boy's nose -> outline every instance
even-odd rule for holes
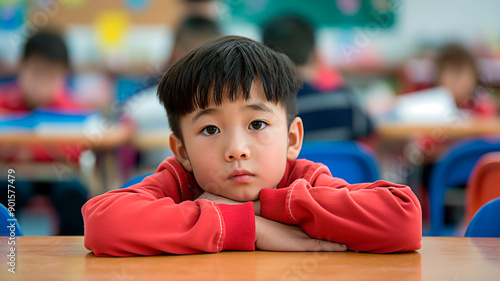
[[[227,161],[231,161],[243,159],[243,160],[248,159],[250,158],[251,154],[249,146],[245,144],[246,143],[242,140],[234,140],[227,149],[225,155],[225,160]]]

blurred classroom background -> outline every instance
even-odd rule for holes
[[[3,93],[1,86],[16,81],[25,41],[36,32],[48,29],[59,32],[67,44],[70,60],[70,72],[66,82],[75,100],[91,106],[96,113],[85,117],[81,128],[71,122],[59,126],[65,117],[45,112],[36,125],[21,129],[10,119],[0,119],[0,145],[5,150],[36,144],[47,147],[54,143],[72,143],[80,148],[79,160],[74,163],[63,157],[47,162],[34,161],[28,157],[13,161],[0,158],[2,170],[15,169],[18,182],[28,180],[49,183],[71,175],[81,181],[91,196],[120,187],[131,178],[153,172],[160,162],[171,154],[168,148],[169,129],[164,111],[154,98],[155,84],[171,62],[187,51],[176,44],[187,17],[206,18],[216,23],[220,34],[245,36],[262,41],[262,27],[271,19],[283,15],[297,15],[309,21],[315,30],[315,67],[321,75],[319,88],[342,82],[373,123],[373,132],[362,138],[321,140],[336,142],[351,142],[375,159],[377,178],[410,185],[420,198],[424,211],[424,233],[432,235],[462,235],[468,220],[471,177],[479,158],[490,152],[500,151],[500,120],[497,114],[500,104],[500,2],[493,0],[468,1],[432,0],[316,0],[310,1],[252,0],[5,0],[0,2],[0,97]],[[443,47],[450,44],[463,47],[474,57],[477,72],[474,77],[488,97],[486,103],[494,109],[491,114],[477,114],[467,106],[457,104],[451,89],[439,87],[439,60]],[[52,203],[41,192],[16,213],[25,235],[58,235],[59,217]],[[471,155],[458,155],[452,160],[446,159],[456,150],[470,144],[482,147]],[[191,32],[207,27],[200,23],[190,23]],[[453,167],[444,162],[458,163],[467,157],[467,163]],[[453,67],[462,68],[461,61]]]

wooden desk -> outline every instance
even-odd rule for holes
[[[40,144],[49,146],[56,145],[68,145],[75,146],[80,149],[90,149],[94,151],[103,164],[98,166],[101,168],[99,174],[100,180],[91,179],[91,193],[93,196],[101,193],[105,191],[119,187],[122,183],[121,174],[119,167],[115,149],[129,142],[133,136],[134,130],[133,126],[129,124],[116,124],[93,129],[87,132],[59,132],[55,133],[49,132],[26,131],[12,132],[4,132],[0,133],[0,145],[7,147],[11,146]],[[54,178],[54,170],[59,169],[61,173],[65,174],[73,171],[75,167],[74,163],[67,162],[67,159],[60,159],[53,165],[45,168],[37,163],[19,163],[9,164],[8,168],[13,168],[21,175],[30,175],[22,178],[24,180],[35,180],[33,179],[47,180],[47,176]],[[6,169],[5,165],[1,162],[0,167]],[[42,177],[36,176],[42,173]],[[34,166],[38,166],[35,171]],[[36,173],[38,169],[40,173]]]
[[[160,149],[169,148],[169,139],[171,132],[165,131],[156,131],[152,132],[136,132],[132,139],[132,145],[136,148],[140,150],[156,149]]]
[[[473,119],[471,120],[456,120],[441,124],[415,124],[399,122],[382,122],[376,125],[376,132],[379,137],[384,140],[392,139],[393,140],[404,140],[409,139],[417,135],[423,135],[425,136],[449,140],[482,135],[500,134],[500,119]]]
[[[220,253],[178,256],[170,255],[145,257],[99,258],[84,248],[83,237],[19,237],[16,243],[16,273],[8,273],[8,241],[6,237],[0,237],[0,280],[108,280],[226,280],[415,280],[500,280],[500,238],[476,238],[424,237],[422,249],[415,252],[392,254],[372,254],[349,252],[342,253],[306,252],[287,253],[283,252],[224,252]]]
[[[133,134],[133,127],[125,124],[119,124],[102,130],[98,129],[87,134],[83,133],[69,133],[61,132],[56,134],[42,133],[31,131],[7,132],[0,133],[0,144],[7,145],[18,145],[41,144],[59,144],[78,145],[85,148],[100,149],[105,149],[114,148],[127,142],[130,140]]]

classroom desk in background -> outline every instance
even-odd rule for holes
[[[139,150],[162,149],[169,148],[169,139],[171,132],[160,130],[154,131],[148,131],[144,132],[136,131],[133,136],[131,142],[134,147]]]
[[[423,237],[421,249],[414,252],[390,254],[375,254],[348,252],[340,253],[314,252],[243,252],[231,251],[214,254],[146,256],[140,257],[97,257],[82,246],[84,237],[51,236],[53,237],[20,237],[16,239],[15,266],[16,273],[9,273],[8,256],[9,252],[8,237],[0,237],[0,280],[35,280],[39,281],[74,280],[231,280],[417,280],[499,280],[500,272],[500,238]]]
[[[58,144],[79,145],[93,149],[106,149],[115,148],[129,141],[133,133],[133,128],[130,126],[119,124],[105,131],[100,131],[98,133],[87,135],[83,133],[67,133],[63,132],[57,133],[42,133],[19,131],[21,132],[4,132],[0,133],[0,144],[16,144],[20,145],[39,144]]]
[[[459,119],[446,123],[426,124],[410,123],[394,121],[384,121],[377,124],[376,129],[377,136],[382,140],[407,140],[417,136],[424,136],[438,138],[446,140],[460,139],[475,136],[500,134],[500,119],[478,119],[473,119],[461,120]]]
[[[103,160],[103,165],[98,165],[101,169],[99,174],[100,178],[99,186],[95,187],[91,190],[93,194],[98,194],[121,185],[121,174],[115,149],[130,142],[133,135],[134,129],[132,125],[123,123],[113,124],[113,125],[84,132],[58,130],[52,129],[48,131],[25,130],[15,131],[6,131],[0,132],[0,145],[31,145],[35,144],[52,145],[74,145],[80,148],[88,148],[95,152],[98,157]],[[63,158],[59,166],[49,167],[45,169],[36,163],[22,163],[14,162],[8,167],[13,168],[19,167],[16,171],[20,175],[24,175],[24,179],[31,180],[41,178],[46,181],[48,179],[44,178],[47,174],[53,175],[55,169],[61,169],[60,173],[64,173],[69,170]]]

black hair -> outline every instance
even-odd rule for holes
[[[224,36],[199,47],[180,59],[169,68],[159,83],[157,95],[166,110],[170,126],[174,134],[183,141],[180,125],[180,119],[198,108],[203,109],[211,104],[220,105],[227,98],[230,102],[242,97],[247,101],[250,97],[250,90],[253,83],[257,79],[261,81],[267,100],[283,106],[287,114],[287,119],[289,126],[297,114],[296,94],[301,84],[301,81],[295,67],[289,58],[282,54],[276,52],[264,45],[244,37],[234,36]]]
[[[450,66],[459,69],[465,67],[470,67],[473,71],[475,75],[477,80],[479,80],[479,72],[474,55],[461,45],[456,43],[451,43],[446,45],[441,49],[436,61],[438,73],[440,75],[445,67]]]
[[[70,65],[68,51],[67,47],[64,41],[60,35],[54,32],[50,31],[41,31],[34,34],[26,41],[23,52],[22,59],[24,61],[33,56],[39,56],[47,59],[53,62],[62,63],[65,67],[69,68]]]
[[[263,26],[262,33],[263,43],[275,50],[284,53],[298,66],[303,66],[307,63],[315,45],[315,30],[311,23],[302,17],[294,15],[284,15],[272,19]]]

